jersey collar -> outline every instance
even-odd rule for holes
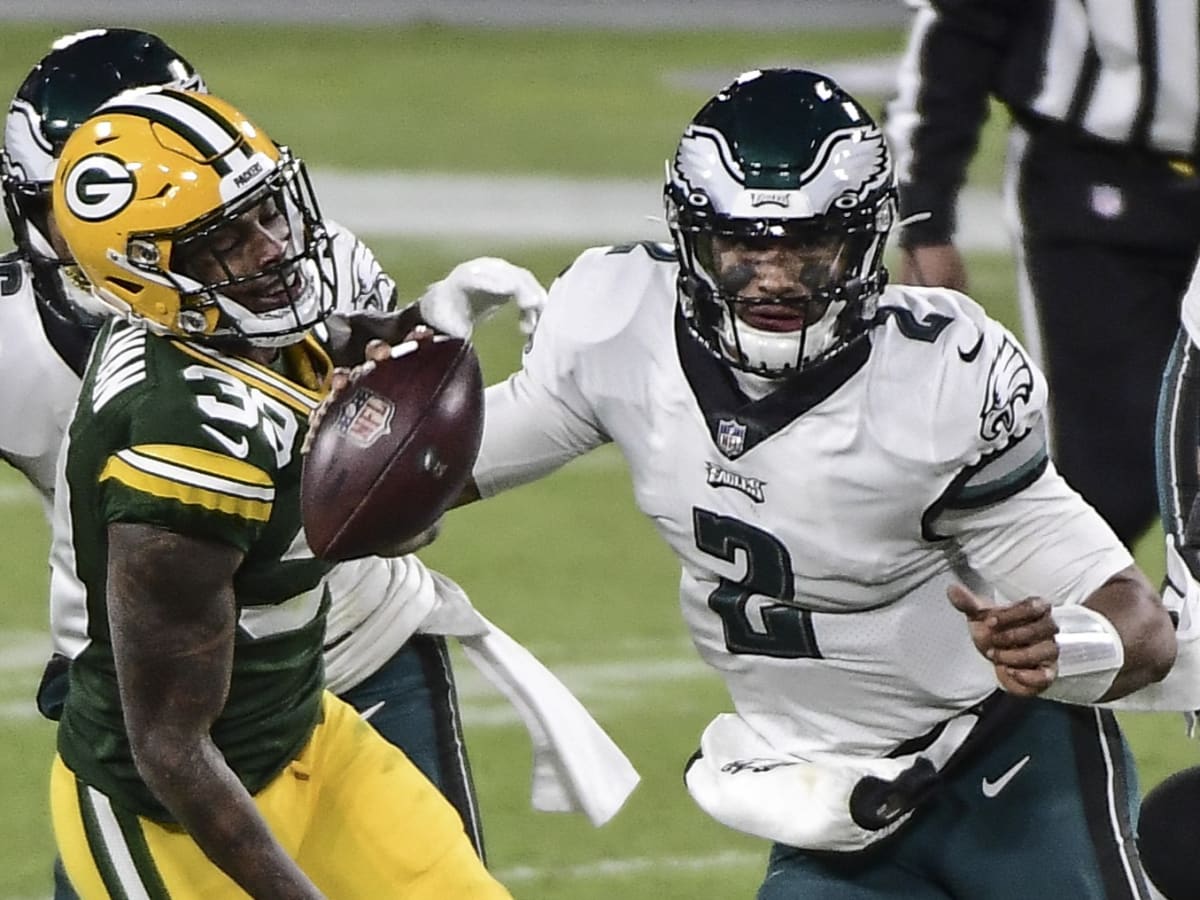
[[[779,431],[830,396],[865,364],[870,354],[870,339],[859,340],[829,360],[782,381],[775,391],[756,401],[747,397],[737,384],[730,369],[692,334],[681,312],[677,307],[674,322],[675,339],[680,363],[693,395],[705,419],[713,443],[727,458],[736,458]]]

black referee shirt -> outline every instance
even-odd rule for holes
[[[1001,100],[1018,120],[1034,126],[1046,122],[1057,123],[1083,139],[1194,161],[1200,121],[1200,2],[1189,0],[909,0],[918,9],[899,74],[897,96],[886,106],[887,134],[894,151],[901,190],[901,215],[929,210],[931,219],[907,227],[904,242],[922,244],[949,241],[955,229],[954,206],[987,113],[989,96]]]

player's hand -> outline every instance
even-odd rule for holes
[[[953,244],[947,243],[902,249],[900,263],[899,284],[946,287],[960,291],[967,290],[967,278],[965,264],[957,248]]]
[[[332,369],[325,386],[326,392],[319,405],[309,414],[308,429],[301,447],[301,455],[307,455],[310,450],[320,423],[338,397],[351,385],[374,368],[377,362],[389,357],[392,351],[391,345],[381,339],[372,339],[366,344],[364,361],[351,368],[339,367]],[[418,326],[406,336],[406,340],[418,340],[432,337],[432,332],[424,326]]]
[[[993,664],[999,684],[1006,691],[1021,696],[1035,696],[1045,690],[1057,677],[1058,647],[1054,639],[1058,629],[1050,614],[1051,604],[1042,598],[1032,597],[1011,605],[998,605],[961,585],[951,585],[946,592],[949,600],[967,619],[971,637],[977,649]]]
[[[422,318],[439,331],[458,338],[468,338],[475,324],[485,319],[507,303],[514,302],[520,312],[519,326],[522,333],[528,335],[532,333],[546,301],[547,292],[532,273],[503,259],[492,257],[481,257],[458,264],[445,278],[430,285],[418,302]]]

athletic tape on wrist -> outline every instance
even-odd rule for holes
[[[1087,607],[1077,605],[1055,606],[1050,612],[1059,630],[1055,638],[1059,653],[1057,664],[1058,672],[1056,679],[1041,695],[1045,698],[1080,704],[1094,703],[1108,691],[1124,663],[1124,649],[1119,633],[1107,617]]]

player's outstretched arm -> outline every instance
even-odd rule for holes
[[[1164,678],[1174,661],[1176,644],[1172,624],[1156,592],[1138,568],[1134,565],[1112,576],[1080,606],[1066,605],[1055,606],[1043,598],[1031,597],[1010,605],[998,605],[958,584],[948,589],[949,600],[967,619],[972,639],[979,651],[994,665],[998,682],[1008,692],[1023,696],[1041,695],[1066,702],[1091,703],[1115,699]]]
[[[226,702],[232,663],[236,617],[232,578],[244,555],[231,546],[178,534],[144,524],[114,523],[109,525],[108,597],[110,626],[122,708],[137,770],[152,792],[214,862],[254,898],[317,898],[322,896],[275,840],[244,788],[210,738],[210,729]]]

